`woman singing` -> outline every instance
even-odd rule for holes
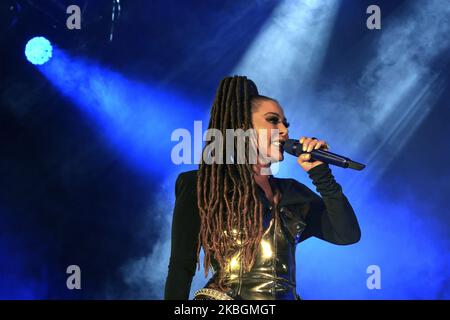
[[[225,77],[220,83],[211,111],[211,116],[208,129],[218,129],[226,139],[225,129],[254,130],[258,137],[257,150],[266,152],[269,161],[252,163],[248,160],[241,164],[234,156],[233,163],[205,163],[203,156],[197,170],[181,173],[177,179],[175,189],[176,199],[173,215],[170,258],[164,294],[164,299],[188,299],[192,280],[196,270],[196,265],[200,266],[199,250],[203,246],[205,278],[211,266],[214,274],[204,287],[195,293],[194,299],[292,300],[301,299],[296,290],[296,271],[295,250],[297,244],[312,236],[334,244],[345,245],[356,243],[360,238],[360,228],[353,209],[326,163],[311,160],[310,152],[315,149],[329,150],[325,141],[307,137],[300,137],[304,152],[298,158],[297,163],[308,175],[320,196],[303,184],[293,179],[281,179],[265,173],[271,164],[283,160],[283,144],[288,138],[288,124],[282,108],[276,100],[259,94],[256,85],[244,76]],[[226,141],[222,148],[225,154]],[[265,139],[258,139],[265,135]]]

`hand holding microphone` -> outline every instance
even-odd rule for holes
[[[365,168],[365,165],[354,161],[350,159],[328,151],[329,145],[323,140],[319,140],[314,137],[310,138],[302,137],[299,141],[294,139],[289,139],[284,143],[283,148],[286,152],[299,158],[297,161],[302,168],[307,171],[325,162],[326,163],[331,164],[345,168],[351,168],[359,171]]]

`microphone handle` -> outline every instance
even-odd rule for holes
[[[310,161],[321,161],[330,164],[345,168],[349,168],[354,169],[359,171],[365,168],[365,165],[352,160],[346,157],[327,151],[319,149],[314,149],[310,152],[311,156]],[[295,154],[298,156],[303,153],[302,148],[302,144],[299,143],[293,147]]]
[[[310,151],[311,155],[311,160],[316,160],[328,163],[334,165],[346,168],[347,166],[348,168],[348,161],[352,161],[351,160],[345,157],[336,154],[331,152],[318,149],[317,149]]]

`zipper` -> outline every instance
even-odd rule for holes
[[[272,273],[273,279],[276,279],[276,272],[275,274],[276,267],[277,247],[276,234],[278,225],[277,224],[276,209],[277,205],[275,205],[273,209],[274,228],[273,231],[273,244],[274,250],[272,260]],[[274,283],[271,290],[272,290],[272,294],[275,298],[275,290],[276,282],[274,282]],[[272,211],[272,205],[271,207],[271,213]]]

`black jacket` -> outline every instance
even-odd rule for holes
[[[343,194],[341,186],[336,182],[327,164],[322,164],[309,170],[308,174],[320,195],[318,195],[305,185],[293,179],[287,179],[275,178],[283,194],[279,205],[288,207],[306,222],[306,228],[301,235],[299,242],[313,236],[334,244],[343,245],[353,244],[359,241],[361,234],[359,225],[354,211],[345,195]],[[173,216],[171,242],[171,252],[164,294],[164,299],[188,299],[192,280],[195,273],[196,263],[196,250],[200,225],[196,195],[196,182],[197,170],[180,173],[176,181],[175,192],[176,198]]]

